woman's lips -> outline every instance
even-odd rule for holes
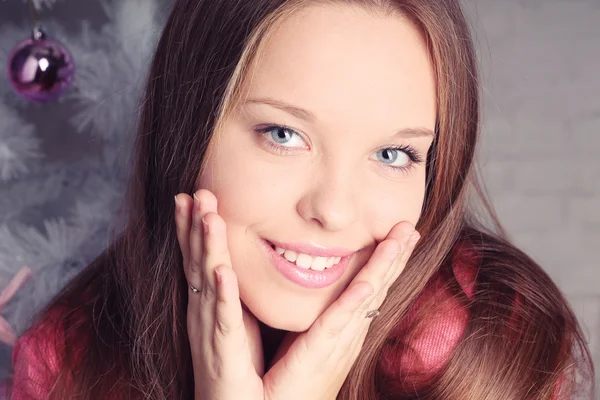
[[[261,244],[267,253],[268,257],[279,272],[291,281],[299,285],[309,288],[324,288],[338,281],[343,275],[348,265],[350,260],[355,253],[341,258],[340,262],[322,271],[318,271],[299,267],[294,263],[289,261],[275,251],[272,247],[271,243],[261,238]]]

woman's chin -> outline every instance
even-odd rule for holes
[[[302,332],[307,331],[318,317],[317,313],[306,312],[301,314],[297,313],[275,313],[273,309],[269,309],[261,308],[263,309],[256,310],[250,309],[253,315],[260,321],[271,328],[293,332]]]
[[[260,321],[266,325],[276,329],[292,332],[303,332],[308,330],[319,317],[328,307],[337,295],[337,293],[331,293],[327,297],[323,295],[319,296],[314,295],[310,296],[299,296],[284,292],[262,287],[246,287],[241,285],[240,296],[243,303],[252,314]]]
[[[268,315],[263,317],[257,316],[260,321],[271,327],[276,329],[283,330],[291,332],[303,332],[308,330],[314,322],[316,318],[303,318],[303,319],[293,316],[282,316]]]
[[[314,319],[306,323],[302,323],[301,321],[290,321],[281,323],[276,326],[273,326],[274,328],[283,330],[291,332],[304,332],[308,330],[314,322]]]

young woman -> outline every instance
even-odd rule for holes
[[[104,252],[54,299],[14,349],[13,398],[292,400],[297,399],[566,399],[591,387],[593,367],[579,325],[561,293],[545,272],[505,238],[480,190],[472,167],[479,128],[479,86],[473,43],[458,1],[376,0],[176,0],[154,57],[143,104],[133,172],[127,194],[127,225]]]

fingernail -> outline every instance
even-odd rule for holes
[[[416,230],[411,237],[410,240],[410,244],[412,245],[416,244],[419,240],[421,236],[420,235]]]
[[[202,217],[202,221],[204,230],[204,233],[208,233],[208,231],[209,225],[205,219],[205,217]]]
[[[215,269],[217,282],[221,284],[225,282],[225,276],[220,272],[219,271],[219,267],[218,267]]]
[[[174,198],[176,205],[176,206],[180,206],[180,203],[177,198],[177,195],[175,195]]]

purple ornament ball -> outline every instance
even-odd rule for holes
[[[17,94],[27,100],[43,103],[55,100],[68,90],[72,84],[75,73],[75,66],[72,55],[67,48],[58,41],[47,38],[41,29],[34,29],[33,37],[18,44],[11,52],[8,62],[8,74],[10,83]]]

